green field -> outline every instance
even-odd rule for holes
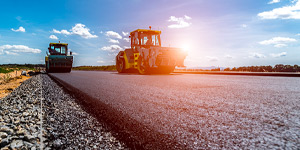
[[[0,73],[7,73],[17,70],[35,70],[35,68],[39,67],[43,68],[41,67],[44,67],[44,64],[4,64],[0,65]]]
[[[5,67],[0,67],[0,73],[8,73],[13,71],[13,69],[3,68]]]

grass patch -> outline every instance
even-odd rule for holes
[[[43,64],[3,64],[1,65],[0,66],[0,73],[8,73],[13,71],[28,70],[32,70],[36,72],[40,70],[40,69],[45,67],[45,65]]]
[[[72,70],[78,70],[93,71],[114,71],[116,70],[116,66],[115,65],[112,65],[108,66],[83,66],[73,67]]]
[[[0,73],[8,73],[14,71],[13,69],[8,68],[4,67],[0,67]]]

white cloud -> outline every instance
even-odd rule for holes
[[[125,36],[129,35],[129,32],[124,32],[122,31],[123,36]]]
[[[21,25],[18,29],[12,29],[14,28],[10,29],[15,32],[25,32],[25,27],[24,29]]]
[[[122,39],[122,36],[116,32],[112,31],[107,31],[106,34],[106,36],[113,38]]]
[[[130,42],[130,38],[123,38],[124,41],[129,42]]]
[[[191,20],[192,18],[186,15],[183,17],[187,20]]]
[[[274,47],[278,48],[285,47],[288,45],[286,44],[275,44]]]
[[[284,37],[275,37],[269,40],[265,40],[258,43],[260,44],[263,45],[275,45],[273,46],[278,48],[287,46],[287,42],[288,43],[296,42],[297,40],[292,38]]]
[[[296,36],[300,36],[300,33],[299,33],[297,34],[296,35]]]
[[[130,49],[132,47],[128,46],[124,46],[124,49]]]
[[[72,51],[72,55],[79,55],[79,53],[73,52]]]
[[[279,3],[281,1],[279,0],[273,0],[268,3],[269,4]]]
[[[283,57],[287,55],[287,52],[284,52],[275,54],[274,53],[270,54],[271,56],[276,58]]]
[[[18,55],[18,54],[13,52],[7,51],[5,51],[5,54],[10,55]]]
[[[53,32],[56,33],[61,34],[61,31],[59,31],[55,29],[53,29]]]
[[[53,29],[53,32],[56,33],[61,34],[70,35],[71,33],[69,31],[65,30],[57,31],[59,30]]]
[[[78,23],[80,24],[76,24],[74,27],[73,26],[71,30],[72,34],[78,35],[86,39],[95,38],[99,37],[97,35],[93,35],[90,33],[90,29],[84,26],[86,25],[82,24]]]
[[[225,58],[232,59],[234,57],[230,55],[225,55]]]
[[[16,55],[18,53],[41,53],[41,50],[32,48],[27,47],[29,46],[21,45],[4,45],[0,46],[0,52],[1,52],[0,54],[4,53],[3,52],[10,55]]]
[[[208,60],[211,61],[218,61],[218,58],[216,57],[207,56]]]
[[[50,35],[49,38],[51,39],[58,40],[57,36],[53,35]]]
[[[263,19],[300,19],[300,2],[299,0],[294,4],[289,6],[279,7],[281,8],[276,8],[270,11],[266,11],[258,14],[259,17]]]
[[[260,53],[252,53],[252,55],[251,53],[249,57],[252,58],[265,58],[265,55],[264,55]]]
[[[123,49],[118,45],[111,45],[109,46],[105,46],[101,48],[100,49],[100,50],[112,52],[119,51]]]
[[[185,15],[184,17],[178,17],[178,18],[174,16],[170,16],[169,20],[167,21],[170,22],[174,22],[176,23],[168,26],[170,28],[183,28],[188,27],[192,24],[186,21],[189,20],[193,19],[192,18],[188,16]]]
[[[118,40],[110,39],[109,37],[109,42],[112,43],[119,44],[119,41]]]
[[[95,35],[94,35],[90,33],[90,29],[84,26],[86,25],[82,24],[79,23],[77,24],[73,27],[72,28],[71,30],[70,28],[70,32],[66,30],[63,30],[59,31],[55,29],[53,29],[53,32],[58,34],[71,35],[78,35],[82,37],[83,38],[88,39],[92,38],[96,38],[99,36]]]
[[[106,55],[110,56],[114,56],[114,57],[118,55],[118,53],[109,53]]]
[[[102,60],[98,60],[100,61],[97,61],[97,63],[106,63]]]

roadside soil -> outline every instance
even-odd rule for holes
[[[1,78],[5,76],[5,74],[4,73],[0,73],[0,99],[4,98],[5,97],[9,94],[16,88],[21,85],[21,83],[30,78],[32,77],[25,76],[21,76],[21,72],[23,71],[15,71],[13,72],[7,73],[9,74],[11,78],[9,82],[7,83],[4,82]],[[27,70],[26,72],[28,72]]]

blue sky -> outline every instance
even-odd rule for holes
[[[300,0],[188,0],[125,0],[68,0],[34,1],[12,0],[10,1],[1,1],[0,12],[0,64],[13,63],[44,63],[44,58],[49,43],[59,41],[69,43],[69,47],[74,54],[74,66],[87,65],[109,65],[114,64],[114,58],[118,51],[130,46],[128,39],[128,33],[138,28],[147,28],[151,25],[153,29],[162,30],[162,46],[185,47],[189,47],[189,55],[184,62],[187,67],[206,66],[216,66],[227,67],[257,65],[293,64],[300,64]]]

